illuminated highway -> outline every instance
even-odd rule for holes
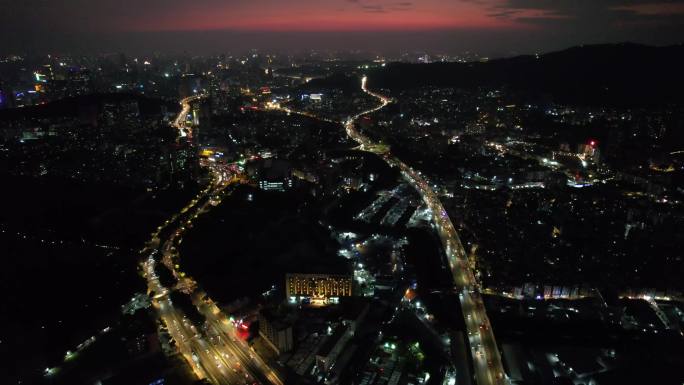
[[[373,150],[378,147],[368,138],[355,129],[355,123],[360,117],[380,110],[392,102],[389,98],[366,89],[367,79],[364,75],[361,85],[363,91],[376,98],[381,102],[379,106],[354,116],[345,122],[345,129],[349,137],[355,140],[364,150],[377,153],[383,157],[390,166],[399,168],[403,176],[420,194],[432,214],[433,224],[439,235],[449,263],[455,285],[460,289],[459,298],[469,339],[475,379],[479,385],[500,384],[507,383],[504,372],[500,354],[477,286],[477,282],[472,271],[467,264],[465,251],[459,237],[438,196],[422,175],[389,153],[389,149],[380,146],[380,152]]]
[[[358,143],[364,150],[377,153],[383,157],[390,166],[399,168],[403,176],[420,194],[432,214],[433,224],[439,235],[449,263],[455,285],[460,289],[459,297],[468,334],[474,371],[476,380],[479,385],[500,384],[506,383],[501,357],[477,286],[477,282],[471,269],[467,265],[465,252],[459,237],[438,196],[422,175],[389,153],[389,149],[381,147],[379,152],[373,150],[378,147],[368,138],[355,129],[355,123],[360,117],[380,110],[392,102],[389,98],[371,91],[366,88],[367,79],[364,75],[361,85],[363,91],[376,98],[381,102],[379,106],[354,116],[345,122],[345,129],[348,135]]]
[[[178,215],[166,222],[165,226],[178,221],[178,227],[161,245],[162,261],[173,273],[179,281],[179,289],[192,296],[194,304],[207,321],[205,327],[199,330],[174,309],[167,297],[162,297],[157,300],[161,316],[178,345],[180,351],[188,361],[197,375],[215,384],[258,383],[284,385],[277,373],[271,368],[236,335],[234,326],[213,301],[197,291],[195,282],[178,271],[176,244],[182,240],[182,235],[199,214],[209,209],[221,192],[235,180],[229,168],[214,164],[209,164],[213,177],[212,183]],[[420,194],[432,214],[433,225],[439,235],[447,256],[455,285],[459,288],[459,298],[463,312],[473,363],[475,378],[478,385],[501,384],[507,383],[497,345],[473,273],[467,265],[464,249],[456,231],[437,195],[422,175],[391,154],[387,146],[375,143],[355,129],[355,123],[361,117],[380,110],[392,102],[388,97],[367,90],[365,76],[361,84],[362,90],[380,101],[378,106],[355,115],[344,122],[347,135],[358,143],[361,150],[375,153],[382,157],[390,166],[399,168],[403,176]],[[182,101],[183,109],[174,123],[181,136],[191,136],[193,131],[185,126],[185,119],[190,110],[190,103],[203,96],[193,96]],[[147,273],[149,288],[158,293],[166,293],[153,274]],[[274,104],[270,108],[327,121],[309,113],[301,113]],[[151,244],[160,245],[160,229],[153,237]],[[154,259],[150,258],[146,263],[153,273]]]
[[[284,112],[288,114],[293,114],[302,116],[318,120],[336,124],[341,122],[327,118],[318,116],[310,112],[304,111],[293,110],[287,107],[284,107],[280,104],[285,103],[290,100],[284,100],[280,103],[270,103],[266,103],[266,109],[273,109],[278,110]]]
[[[272,369],[243,341],[237,338],[235,327],[220,310],[217,305],[197,289],[198,284],[179,270],[177,246],[182,240],[182,236],[192,225],[193,220],[220,203],[222,194],[227,187],[241,180],[231,165],[208,162],[207,166],[211,172],[212,179],[210,184],[187,205],[154,232],[146,248],[141,252],[150,254],[143,264],[143,270],[148,286],[148,290],[155,293],[153,303],[169,333],[175,342],[179,352],[186,360],[198,378],[207,380],[213,384],[276,385],[284,385],[279,375]],[[174,288],[164,288],[154,271],[161,250],[161,261],[172,273],[178,281],[175,289],[189,295],[200,314],[204,316],[206,321],[203,325],[193,325],[172,302],[168,291]],[[185,119],[190,109],[190,104],[203,96],[199,95],[184,99],[181,103],[183,107],[181,112],[173,124],[178,130],[180,136],[190,136],[193,130],[185,124]]]
[[[344,122],[344,127],[348,136],[358,143],[361,150],[378,154],[391,166],[399,168],[403,176],[420,194],[432,214],[433,225],[440,236],[452,274],[454,283],[459,290],[459,298],[463,313],[470,347],[476,381],[478,385],[507,384],[508,382],[504,372],[500,354],[483,303],[474,274],[467,264],[465,251],[459,237],[438,196],[420,172],[413,169],[391,154],[388,146],[374,142],[356,130],[355,123],[361,117],[381,110],[393,101],[389,98],[366,89],[367,79],[364,75],[361,84],[362,90],[380,101],[378,106],[354,115]],[[277,105],[269,107],[289,113],[295,113],[310,117],[318,118],[310,113],[301,113]]]
[[[179,310],[174,307],[168,295],[167,289],[162,286],[154,272],[155,259],[151,256],[144,264],[145,275],[148,281],[149,289],[156,293],[155,306],[169,333],[176,343],[177,348],[200,379],[206,379],[215,384],[251,384],[243,379],[243,373],[235,367],[231,367],[232,362],[229,362],[228,357],[222,356],[219,350],[208,343],[196,326],[191,323]]]
[[[187,137],[192,138],[192,127],[185,124],[187,117],[191,110],[191,103],[200,99],[206,95],[196,95],[182,99],[180,102],[182,108],[180,113],[172,123],[172,126],[178,130],[180,137]]]

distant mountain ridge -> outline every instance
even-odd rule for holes
[[[671,103],[684,104],[684,45],[656,47],[628,43],[580,46],[537,56],[530,55],[492,60],[486,62],[417,64],[393,63],[370,73],[368,85],[372,88],[407,89],[425,86],[438,86],[468,88],[481,86],[494,87],[507,86],[535,97],[550,98],[555,101],[589,105],[618,106],[645,106]]]

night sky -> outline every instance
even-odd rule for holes
[[[546,51],[579,44],[628,41],[660,45],[684,42],[684,1],[644,0],[35,0],[0,0],[0,52],[46,51],[103,52],[112,50],[129,51],[186,51],[199,53],[239,50],[251,47],[286,51],[323,48],[386,51],[422,49],[455,53],[467,49],[485,53],[510,54]]]

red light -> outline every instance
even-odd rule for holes
[[[591,140],[589,143],[592,147],[596,145],[596,141],[595,140]]]

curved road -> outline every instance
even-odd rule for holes
[[[499,385],[508,383],[503,367],[499,350],[494,337],[474,275],[466,261],[466,254],[459,237],[439,198],[419,171],[413,169],[391,154],[387,146],[375,143],[358,131],[355,126],[359,118],[380,110],[393,102],[390,98],[368,90],[366,75],[361,80],[361,90],[380,101],[380,105],[350,117],[344,124],[347,135],[359,144],[361,150],[378,154],[391,166],[399,168],[405,180],[417,190],[432,213],[433,226],[439,235],[449,263],[454,283],[458,289],[460,302],[468,335],[475,378],[478,385]],[[298,113],[287,108],[277,107],[277,109],[290,113]],[[306,116],[315,117],[307,113]]]
[[[364,75],[361,84],[362,90],[380,101],[380,105],[355,115],[343,123],[348,136],[357,142],[362,150],[378,154],[391,166],[399,168],[403,176],[419,193],[432,214],[433,226],[440,236],[450,267],[454,283],[459,291],[459,298],[467,331],[476,382],[480,385],[508,384],[504,373],[501,357],[472,271],[466,263],[465,252],[459,237],[440,200],[420,171],[416,171],[391,154],[387,147],[373,142],[356,129],[355,124],[359,118],[377,111],[392,103],[391,99],[366,89],[367,79]],[[183,354],[191,363],[194,370],[216,384],[247,382],[257,380],[262,383],[283,384],[276,373],[240,341],[235,339],[233,327],[211,300],[201,301],[195,298],[198,309],[206,318],[208,326],[206,332],[208,339],[201,337],[194,327],[177,315],[168,299],[160,301],[160,313]],[[187,223],[208,207],[206,199],[220,191],[228,184],[225,171],[212,168],[215,180],[200,199],[193,200],[189,208],[185,208],[183,213],[194,208],[192,217]],[[181,100],[183,109],[173,124],[182,136],[192,136],[192,130],[184,124],[190,109],[190,103],[203,97],[199,95]],[[175,240],[185,229],[181,220],[178,229],[164,243],[162,250],[166,264],[177,274],[173,264],[168,263]],[[145,267],[150,288],[158,292],[164,291],[153,273],[154,258],[150,257]],[[289,113],[300,113],[278,105],[273,108]],[[309,117],[329,121],[308,113],[301,113]],[[206,201],[196,208],[198,200]],[[239,368],[240,372],[226,368]],[[170,221],[176,223],[177,215]]]
[[[200,99],[206,95],[201,94],[184,98],[180,102],[182,109],[181,111],[171,125],[179,131],[179,137],[187,137],[192,138],[192,128],[186,125],[185,123],[187,116],[190,112],[191,108],[191,103]]]
[[[154,304],[162,321],[176,343],[178,351],[186,360],[198,378],[205,379],[216,385],[231,384],[238,385],[284,385],[279,375],[271,368],[243,341],[237,337],[235,327],[206,294],[196,289],[197,285],[190,277],[186,277],[178,271],[177,262],[178,257],[176,246],[180,243],[182,236],[192,225],[193,220],[216,205],[220,203],[219,195],[229,186],[239,180],[229,166],[209,163],[212,179],[211,183],[188,204],[156,230],[143,253],[149,253],[148,257],[143,263],[143,272],[148,284],[149,291],[155,293]],[[154,270],[158,259],[171,271],[178,281],[176,289],[190,295],[199,313],[203,315],[206,321],[202,326],[192,324],[172,302],[169,296],[169,288],[164,288]],[[191,137],[192,129],[185,124],[185,119],[191,108],[189,104],[205,96],[197,95],[181,100],[182,110],[171,125],[177,129],[181,137]]]

